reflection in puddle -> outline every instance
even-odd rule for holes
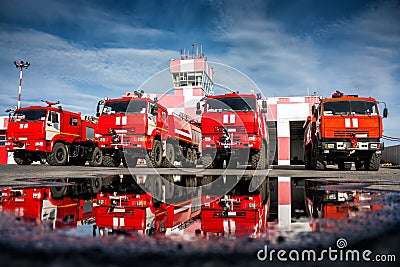
[[[337,183],[330,181],[283,177],[264,179],[256,190],[249,190],[251,183],[250,179],[239,179],[235,176],[213,177],[198,177],[194,176],[180,177],[169,175],[161,178],[123,175],[116,175],[100,178],[43,180],[50,186],[2,188],[1,207],[2,211],[22,219],[28,223],[41,222],[45,229],[58,229],[72,235],[92,235],[96,238],[115,234],[129,236],[147,235],[166,236],[177,234],[194,240],[220,238],[254,238],[278,242],[282,238],[297,240],[303,232],[317,232],[323,229],[336,229],[341,220],[355,218],[361,214],[384,209],[382,201],[386,193],[369,190],[363,184]],[[164,181],[174,181],[173,187]],[[226,188],[233,188],[228,194]]]

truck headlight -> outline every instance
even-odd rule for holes
[[[204,141],[211,141],[211,137],[206,137],[205,136]]]
[[[324,148],[327,149],[334,149],[335,148],[335,144],[331,143],[328,143],[324,145]]]
[[[373,149],[377,149],[378,147],[378,145],[376,144],[370,144],[370,148]]]
[[[11,145],[11,142],[5,142],[5,146],[7,146]]]
[[[43,146],[43,142],[41,141],[39,142],[35,142],[35,146]]]
[[[107,139],[103,137],[98,140],[101,142],[105,142],[106,140]]]
[[[337,198],[337,197],[336,193],[329,193],[326,195],[326,199],[329,200],[336,200]]]
[[[144,141],[144,137],[139,137],[138,136],[137,141],[141,141],[140,142]]]
[[[249,136],[248,139],[250,141],[255,141],[256,140],[256,136]]]

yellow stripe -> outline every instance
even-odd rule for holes
[[[148,126],[150,126],[154,127],[159,130],[161,130],[167,132],[168,132],[168,130],[160,127],[155,126],[157,125],[152,124],[148,124]]]
[[[192,141],[189,139],[187,139],[177,136],[178,139],[185,141],[189,143],[193,142]],[[197,145],[200,143],[198,143],[194,142],[192,143]]]
[[[74,136],[81,136],[78,134],[74,134],[68,133],[60,132],[53,130],[46,130],[46,132],[51,132],[59,134],[67,135]]]
[[[197,198],[194,198],[190,200],[187,200],[173,205],[176,206],[182,205],[184,204],[193,202],[193,200],[197,200],[201,198],[199,197],[195,197]],[[167,211],[163,211],[163,212],[158,213],[154,215],[147,217],[146,216],[146,220],[154,218],[158,216],[160,216],[166,213],[167,213]]]

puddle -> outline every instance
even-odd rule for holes
[[[167,180],[174,179],[176,186],[172,188],[166,183],[157,184],[146,182],[155,177],[115,175],[93,178],[82,178],[34,179],[35,186],[7,187],[1,188],[0,244],[6,244],[11,250],[35,253],[58,253],[65,256],[71,249],[103,263],[118,262],[118,257],[140,259],[146,263],[152,262],[148,255],[158,255],[173,261],[178,254],[183,267],[191,256],[201,261],[203,257],[218,262],[219,257],[230,255],[231,259],[239,259],[239,265],[248,259],[257,263],[256,252],[267,244],[274,248],[318,248],[330,246],[340,237],[350,244],[357,245],[360,241],[378,236],[400,224],[400,195],[396,191],[371,189],[371,183],[348,182],[319,179],[272,177],[259,180],[258,187],[255,191],[250,180],[239,180],[234,176],[219,177],[174,176],[162,177]],[[226,187],[235,187],[227,194]],[[149,194],[148,189],[154,190],[155,194]]]

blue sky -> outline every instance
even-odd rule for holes
[[[309,0],[287,1],[228,1],[207,0],[193,1],[112,1],[0,0],[0,115],[6,109],[16,105],[19,76],[18,71],[13,64],[14,60],[27,60],[32,64],[24,73],[22,95],[22,106],[38,104],[41,99],[60,100],[65,108],[87,114],[94,114],[97,101],[102,97],[117,97],[138,87],[152,75],[168,67],[170,59],[179,57],[179,49],[190,48],[192,44],[201,45],[209,61],[224,63],[233,67],[244,73],[254,81],[266,96],[301,96],[314,91],[326,98],[337,88],[353,95],[373,96],[388,104],[390,115],[385,121],[385,134],[400,138],[400,1],[327,1]]]

